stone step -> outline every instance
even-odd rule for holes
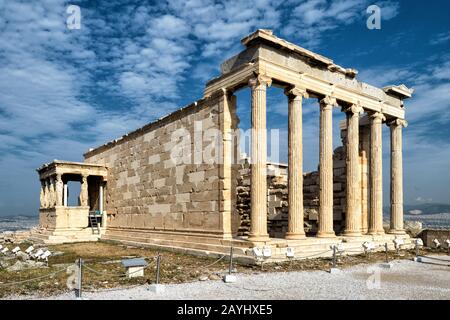
[[[248,245],[248,241],[237,239],[222,239],[224,238],[208,235],[203,235],[187,234],[177,233],[163,232],[142,230],[124,229],[107,229],[105,236],[113,235],[116,236],[126,236],[140,238],[159,239],[177,241],[183,241],[203,243],[215,244],[219,243],[223,245],[230,246],[231,242],[236,247],[240,246],[245,247]]]
[[[173,245],[169,246],[155,243],[145,242],[139,242],[134,240],[116,239],[104,239],[101,240],[111,241],[111,242],[123,244],[140,247],[147,247],[155,249],[159,249],[168,251],[172,251],[182,253],[205,257],[218,258],[229,253],[229,247],[217,247],[218,251],[200,249],[184,247]],[[246,264],[253,264],[254,261],[253,257],[234,251],[233,256],[236,260]]]
[[[210,243],[203,243],[188,241],[182,241],[167,239],[157,239],[145,237],[141,237],[111,234],[107,234],[101,237],[102,240],[108,240],[120,242],[132,242],[144,244],[150,244],[168,248],[173,247],[181,247],[199,250],[209,251],[214,252],[218,252],[222,254],[230,253],[230,246],[218,243],[214,244]],[[234,247],[234,252],[244,254],[246,248]]]

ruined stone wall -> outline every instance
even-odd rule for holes
[[[268,225],[268,229],[270,237],[283,238],[287,230],[288,218],[288,197],[287,174],[287,164],[279,164],[269,163],[267,174],[268,195],[267,199]],[[333,157],[334,187],[334,206],[333,210],[334,218],[334,228],[337,233],[343,231],[345,224],[345,196],[346,180],[345,157],[345,148],[341,146],[335,149]],[[318,224],[319,194],[319,171],[304,173],[303,177],[304,193],[304,210],[305,232],[313,234],[317,232]],[[236,209],[241,221],[238,235],[248,235],[250,226],[250,166],[248,161],[243,161],[239,168]],[[342,136],[345,140],[345,131],[343,131]]]
[[[223,175],[224,169],[217,163],[175,163],[171,157],[172,150],[180,141],[172,138],[173,133],[182,128],[186,129],[192,138],[188,146],[193,154],[191,160],[202,149],[194,145],[194,123],[201,124],[203,132],[209,128],[223,130],[223,124],[235,125],[233,118],[228,113],[224,120],[224,116],[228,111],[223,96],[216,95],[179,110],[126,136],[121,139],[89,152],[85,156],[85,162],[107,165],[108,169],[108,179],[105,192],[105,209],[108,215],[108,228],[137,228],[142,229],[184,231],[217,234],[224,234],[224,216],[229,213],[224,208],[230,208],[229,190],[225,190],[226,179],[231,179],[230,174]],[[205,148],[207,142],[203,141],[203,150],[212,151]],[[230,219],[228,215],[225,219]]]

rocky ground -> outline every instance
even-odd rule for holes
[[[0,255],[0,297],[20,296],[29,297],[36,294],[40,297],[60,295],[68,297],[74,294],[67,289],[67,280],[73,272],[70,271],[77,259],[82,258],[86,266],[83,270],[83,291],[108,290],[149,284],[155,281],[155,257],[159,252],[146,248],[138,248],[102,242],[96,243],[83,243],[49,246],[48,248],[53,254],[47,263],[30,259],[24,256]],[[227,272],[229,264],[226,258],[218,261],[211,259],[191,256],[161,250],[161,283],[173,285],[182,283],[220,281],[223,274]],[[279,273],[283,275],[295,271],[313,271],[323,274],[329,270],[331,265],[331,260],[323,258],[280,263],[266,264],[262,266],[247,266],[239,265],[235,266],[239,277],[256,276],[255,273],[262,274]],[[141,278],[129,279],[123,275],[125,271],[120,259],[140,257],[146,258],[150,265],[145,271],[145,276]],[[364,263],[374,263],[384,261],[386,255],[381,252],[375,252],[368,255],[350,256],[343,256],[338,259],[337,265],[344,269]],[[414,255],[414,251],[401,251],[401,253],[389,252],[389,260],[411,260]],[[424,254],[437,254],[436,250],[427,249],[420,252]],[[28,247],[29,243],[19,244],[23,252]],[[278,275],[273,275],[274,280]]]

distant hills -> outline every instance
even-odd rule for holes
[[[424,204],[408,205],[404,205],[404,212],[405,214],[426,215],[442,213],[449,213],[450,215],[450,204],[428,203],[422,203]],[[389,212],[389,207],[385,207],[385,212]]]

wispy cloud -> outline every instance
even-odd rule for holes
[[[282,31],[284,35],[297,37],[301,40],[304,46],[313,49],[317,47],[321,42],[325,34],[340,27],[352,24],[356,21],[362,21],[367,18],[366,9],[370,4],[375,4],[380,7],[382,20],[389,20],[395,17],[399,11],[399,4],[391,1],[381,1],[373,3],[366,0],[339,0],[335,1],[319,0],[307,0],[305,1],[293,1],[295,6],[288,20],[287,24]]]
[[[444,44],[450,41],[450,31],[448,32],[439,33],[431,38],[430,43],[432,45],[437,45]]]

